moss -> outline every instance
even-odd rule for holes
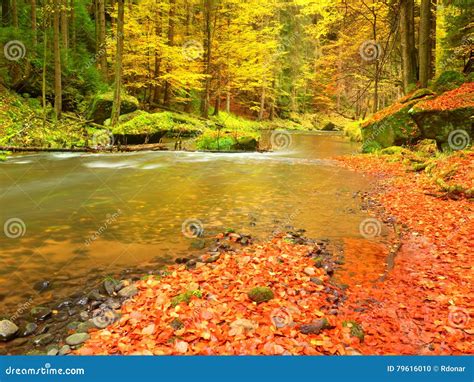
[[[195,297],[202,298],[202,292],[199,290],[192,290],[180,294],[174,297],[171,301],[171,305],[174,307],[178,305],[183,302],[187,304],[190,302],[193,296]]]
[[[375,141],[365,141],[362,147],[362,152],[365,153],[373,153],[378,151],[382,149],[382,148],[381,144]]]
[[[264,302],[266,302],[274,298],[274,294],[272,290],[270,288],[266,287],[256,287],[252,289],[247,293],[250,299],[258,304]]]
[[[445,71],[436,79],[433,85],[434,90],[439,93],[454,89],[462,85],[466,81],[466,77],[462,73],[455,71]]]
[[[363,341],[365,336],[364,330],[363,330],[362,326],[355,321],[343,321],[343,327],[349,327],[351,336],[359,338],[360,341]]]

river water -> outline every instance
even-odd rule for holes
[[[309,237],[343,240],[349,246],[347,264],[374,263],[383,271],[383,259],[359,233],[359,223],[369,215],[361,207],[357,192],[367,190],[370,185],[369,179],[341,167],[329,158],[354,152],[358,148],[341,136],[324,134],[292,134],[289,148],[269,153],[142,152],[121,154],[80,154],[54,153],[16,156],[0,164],[0,222],[4,229],[0,234],[0,315],[7,317],[27,311],[34,305],[58,300],[96,280],[110,275],[115,276],[123,269],[136,267],[146,269],[198,251],[206,244],[206,239],[228,228],[262,239],[271,235],[273,231],[295,228],[305,229]],[[183,229],[189,221],[202,224],[202,238],[190,238],[183,234]],[[45,281],[51,283],[45,291],[40,292],[38,284]],[[349,277],[357,277],[358,273],[351,268]]]

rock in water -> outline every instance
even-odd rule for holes
[[[134,296],[138,293],[138,289],[133,285],[129,285],[131,286],[127,286],[120,290],[118,293],[119,296],[124,297],[130,298]]]
[[[34,318],[38,320],[45,320],[50,317],[52,313],[51,309],[50,309],[46,307],[39,306],[34,308],[30,311],[30,315]]]
[[[0,321],[0,341],[8,341],[16,336],[17,333],[19,329],[17,325],[10,321],[5,319]]]
[[[81,344],[87,340],[88,338],[89,340],[89,334],[85,333],[76,333],[67,337],[66,340],[65,339],[67,345],[74,346]]]

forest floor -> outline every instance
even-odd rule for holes
[[[193,270],[183,265],[171,266],[162,278],[150,277],[135,284],[138,293],[122,306],[120,318],[108,328],[90,332],[90,339],[74,353],[83,355],[98,354],[202,354],[207,355],[242,354],[472,354],[474,347],[473,339],[472,242],[472,226],[473,207],[467,193],[440,192],[440,184],[427,172],[415,172],[389,157],[377,156],[361,156],[340,159],[343,165],[376,176],[377,185],[370,197],[381,205],[381,211],[374,211],[378,218],[384,219],[383,215],[395,217],[401,241],[393,267],[382,281],[365,280],[346,289],[331,279],[333,262],[321,255],[323,249],[315,242],[298,236],[282,235],[264,243],[257,243],[203,259]],[[449,168],[449,180],[465,186],[462,190],[472,190],[474,152],[461,152],[435,162],[434,167],[440,169]],[[238,235],[221,235],[220,240],[239,241]]]

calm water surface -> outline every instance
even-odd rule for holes
[[[96,278],[113,275],[127,267],[141,267],[158,262],[172,262],[175,257],[185,256],[197,250],[208,237],[227,228],[262,238],[268,237],[273,231],[291,228],[305,228],[309,237],[342,239],[360,243],[359,223],[367,216],[354,193],[368,189],[369,180],[358,174],[344,169],[328,158],[353,152],[357,148],[339,135],[294,134],[289,149],[269,153],[218,154],[181,152],[147,152],[120,154],[76,154],[60,153],[17,156],[0,165],[0,221],[3,226],[10,219],[21,219],[20,230],[23,235],[16,238],[0,233],[0,287],[1,315],[12,315],[26,303],[32,305],[64,297]],[[182,234],[183,223],[189,219],[201,221],[204,231],[202,239],[192,239]],[[34,287],[35,283],[51,280],[52,288],[40,294]],[[362,256],[356,250],[354,256]]]

